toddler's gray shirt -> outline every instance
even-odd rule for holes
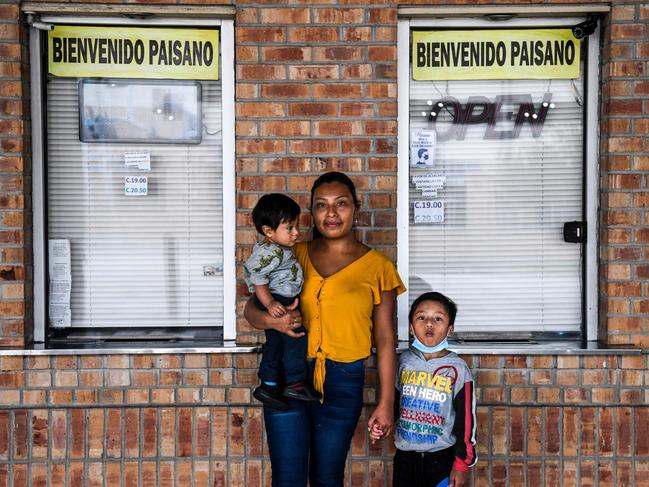
[[[250,292],[254,293],[254,285],[268,285],[270,292],[276,294],[287,297],[299,296],[303,283],[303,272],[291,248],[281,246],[273,242],[265,241],[254,245],[252,254],[244,264],[244,278]]]

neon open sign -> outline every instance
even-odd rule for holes
[[[535,106],[531,94],[497,95],[493,101],[483,96],[471,96],[464,105],[456,98],[448,96],[436,101],[428,101],[429,110],[423,113],[437,130],[437,140],[442,141],[454,139],[464,141],[469,125],[486,124],[484,139],[513,139],[518,138],[524,125],[529,123],[533,137],[540,137],[545,120],[550,109],[555,107],[551,101],[552,93],[545,93],[541,103]],[[497,130],[497,123],[504,121],[513,122],[510,130]],[[441,127],[436,126],[438,121],[443,122]]]

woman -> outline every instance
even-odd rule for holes
[[[379,427],[387,436],[393,427],[394,379],[395,371],[395,333],[394,320],[396,296],[405,289],[392,263],[378,251],[370,249],[356,239],[353,226],[359,205],[354,184],[346,175],[338,172],[322,174],[314,183],[311,192],[311,209],[314,225],[314,239],[310,242],[297,244],[293,249],[303,269],[305,282],[300,297],[300,311],[294,309],[280,318],[273,318],[248,302],[244,311],[245,318],[258,329],[274,329],[292,336],[303,320],[308,333],[308,358],[314,386],[323,396],[322,402],[310,403],[291,401],[288,411],[263,409],[272,468],[273,487],[306,487],[308,477],[311,487],[342,487],[347,453],[363,405],[364,361],[370,354],[372,339],[377,350],[380,385],[379,402],[369,420],[368,428]]]

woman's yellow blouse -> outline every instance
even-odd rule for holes
[[[355,261],[331,276],[324,278],[316,270],[310,261],[306,243],[298,243],[294,248],[296,257],[304,271],[304,284],[300,297],[300,307],[304,325],[308,333],[308,346],[307,357],[316,359],[314,374],[314,387],[322,393],[325,376],[325,359],[347,363],[368,357],[371,350],[373,322],[372,318],[374,306],[381,304],[381,292],[395,289],[399,295],[405,288],[392,262],[379,252],[372,249]]]

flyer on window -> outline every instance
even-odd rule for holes
[[[49,298],[48,315],[51,327],[71,327],[71,309],[70,305],[71,289],[71,264],[70,241],[66,239],[51,239],[48,241],[49,263]]]
[[[434,166],[434,152],[436,140],[436,132],[432,130],[413,129],[415,130],[411,130],[410,145],[410,161],[412,167],[429,168]]]

